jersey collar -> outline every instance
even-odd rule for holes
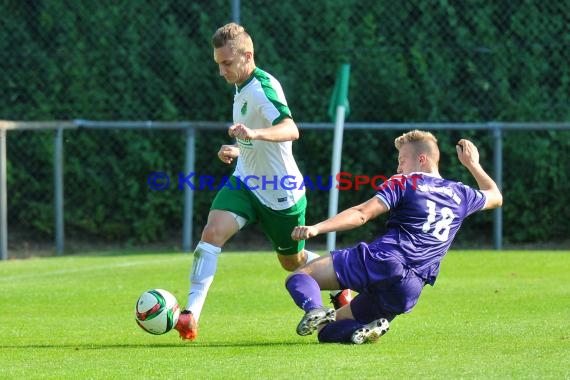
[[[252,72],[248,78],[241,84],[240,85],[236,85],[236,93],[238,93],[246,86],[252,81],[256,74],[260,69],[256,67]]]
[[[405,176],[416,175],[414,174],[421,175],[438,178],[442,178],[440,174],[439,173],[435,173],[419,172],[412,172]]]

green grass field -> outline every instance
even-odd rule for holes
[[[0,374],[3,379],[133,379],[137,378],[246,379],[570,379],[570,252],[509,252],[453,251],[445,259],[436,285],[425,289],[419,303],[411,313],[394,319],[388,334],[375,344],[361,345],[319,344],[315,336],[299,337],[294,328],[303,314],[294,304],[284,289],[285,274],[272,253],[224,253],[219,259],[219,269],[201,318],[200,335],[196,342],[181,342],[175,331],[159,336],[149,335],[136,325],[133,312],[136,299],[145,290],[161,286],[175,294],[181,304],[185,305],[191,254],[94,254],[0,262],[1,305],[0,322]]]

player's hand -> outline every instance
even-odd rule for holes
[[[318,235],[319,232],[317,228],[313,226],[298,226],[293,229],[293,230],[291,234],[292,239],[295,240],[305,240],[313,237]]]
[[[233,125],[229,127],[228,132],[229,136],[244,140],[254,140],[257,134],[256,131],[249,128],[242,124],[237,123],[239,124],[233,124]]]
[[[477,148],[470,140],[462,139],[457,142],[456,148],[459,160],[464,166],[468,167],[479,164],[479,153]]]
[[[235,158],[239,157],[239,148],[234,145],[222,145],[218,153],[218,156],[221,161],[227,164],[231,164]]]

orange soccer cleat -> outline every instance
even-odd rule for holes
[[[192,341],[196,339],[198,334],[198,327],[192,312],[188,310],[183,310],[180,314],[179,318],[174,328],[179,332],[180,338],[184,340],[188,340]]]
[[[330,295],[330,300],[333,305],[333,307],[337,310],[344,306],[349,304],[351,302],[352,298],[352,294],[350,289],[345,289],[333,295],[332,291]]]

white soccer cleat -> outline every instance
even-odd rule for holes
[[[383,335],[389,330],[389,323],[385,318],[381,318],[363,326],[355,331],[352,335],[351,340],[353,344],[374,343]]]
[[[312,334],[318,327],[319,325],[329,323],[335,321],[336,317],[336,311],[333,309],[322,307],[320,308],[311,310],[305,314],[299,323],[296,330],[298,335],[304,336]]]

